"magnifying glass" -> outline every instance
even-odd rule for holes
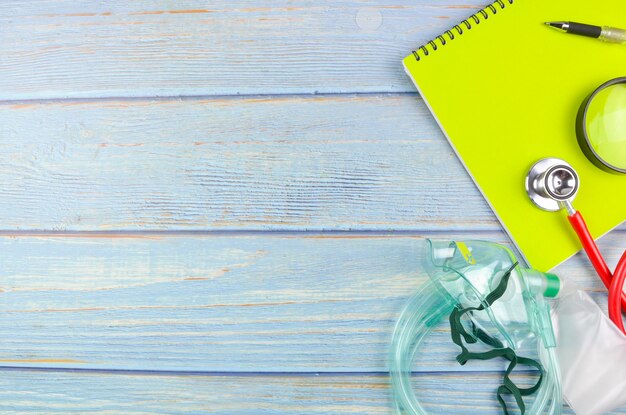
[[[583,151],[590,161],[600,168],[609,172],[626,174],[626,77],[620,77],[607,82],[594,91],[583,103],[579,111],[577,119],[577,135],[579,143]]]

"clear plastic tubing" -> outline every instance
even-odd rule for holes
[[[413,296],[405,307],[398,320],[393,333],[390,356],[390,370],[392,390],[396,413],[404,415],[423,415],[428,414],[418,401],[411,384],[411,369],[416,355],[423,341],[441,321],[448,317],[455,306],[451,301],[447,301],[438,291],[434,283],[430,281],[421,287],[417,294]],[[549,414],[560,415],[562,411],[562,394],[559,371],[557,367],[548,363],[542,385],[530,408],[525,412],[530,415]],[[549,348],[542,351],[550,355],[541,361],[546,362],[556,362],[555,348]]]

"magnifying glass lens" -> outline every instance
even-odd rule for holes
[[[615,170],[626,171],[626,83],[617,83],[600,90],[591,100],[588,105],[586,117],[586,127],[588,145],[601,163]]]

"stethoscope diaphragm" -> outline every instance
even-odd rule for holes
[[[577,173],[570,164],[560,159],[552,158],[546,158],[539,161],[532,166],[526,178],[526,190],[530,198],[537,207],[547,211],[558,211],[573,201],[579,189],[579,177]]]

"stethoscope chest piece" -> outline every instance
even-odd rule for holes
[[[566,162],[562,160],[554,158],[547,158],[539,161],[533,165],[526,178],[526,189],[530,198],[537,207],[547,211],[559,211],[565,206],[571,203],[578,191],[579,187],[579,178],[575,170]]]

